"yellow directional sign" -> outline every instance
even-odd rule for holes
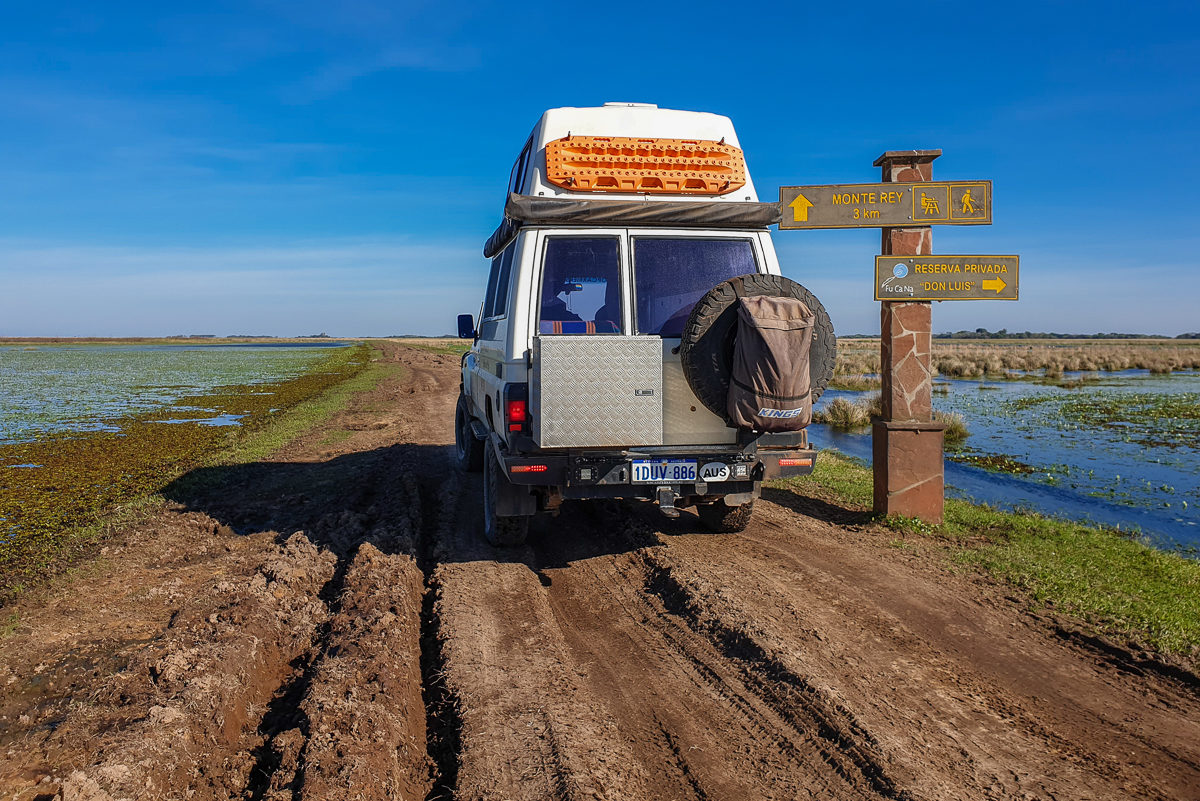
[[[991,180],[914,183],[887,183],[780,187],[780,202],[783,212],[780,229],[887,227],[991,224]]]
[[[875,299],[893,301],[916,300],[1018,300],[1019,256],[957,255],[925,256],[876,256]]]

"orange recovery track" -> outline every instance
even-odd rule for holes
[[[634,192],[638,193],[720,195],[735,191],[746,183],[746,168],[742,150],[735,146],[715,141],[649,138],[581,136],[568,136],[546,144],[547,180],[554,185],[573,191],[598,192]]]

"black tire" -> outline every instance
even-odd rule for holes
[[[702,297],[693,308],[683,329],[680,354],[684,375],[691,389],[704,406],[728,423],[727,402],[737,326],[736,293],[732,282],[742,281],[746,296],[764,295],[796,298],[804,302],[816,317],[810,354],[810,377],[813,403],[818,399],[832,378],[836,360],[836,337],[829,315],[819,300],[805,287],[783,276],[755,274],[732,279],[716,286]]]
[[[497,457],[489,448],[486,457],[484,471],[484,536],[489,543],[498,547],[511,547],[523,545],[528,535],[529,515],[506,517],[498,516],[495,512],[497,507],[496,498],[501,489],[499,482],[507,482],[507,478],[501,472]]]
[[[484,447],[485,443],[476,438],[471,430],[470,424],[471,420],[464,397],[460,395],[455,414],[455,447],[456,461],[461,470],[468,472],[480,472],[483,468]]]
[[[724,499],[720,499],[710,504],[700,505],[696,507],[697,514],[703,524],[712,531],[720,533],[736,533],[744,531],[749,524],[753,511],[754,501],[737,506],[730,506],[725,503]]]

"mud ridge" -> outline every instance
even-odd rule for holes
[[[1141,656],[1130,650],[1101,637],[1065,627],[1059,623],[1054,623],[1052,630],[1056,637],[1098,655],[1117,670],[1139,676],[1143,676],[1147,673],[1153,673],[1176,684],[1183,690],[1200,697],[1200,675],[1186,668],[1163,661],[1153,656]]]
[[[675,578],[670,567],[656,560],[652,551],[643,551],[641,558],[646,570],[644,590],[659,599],[667,611],[683,620],[694,633],[705,638],[726,658],[737,666],[747,687],[807,740],[813,734],[827,746],[821,748],[823,760],[850,784],[855,785],[855,772],[876,794],[895,801],[913,801],[909,793],[898,788],[881,763],[882,747],[848,710],[826,699],[817,688],[772,657],[746,633],[732,628],[702,612],[691,593]]]
[[[144,651],[126,672],[113,677],[92,712],[123,719],[134,709],[147,712],[119,727],[91,734],[85,720],[62,746],[69,752],[87,749],[94,752],[90,766],[73,770],[63,783],[62,796],[83,801],[107,801],[111,798],[156,796],[178,791],[199,799],[242,795],[257,760],[259,711],[268,707],[310,648],[315,633],[328,618],[328,609],[319,597],[321,589],[332,580],[336,570],[332,554],[320,551],[297,532],[261,566],[245,578],[222,580],[176,615],[158,645]],[[217,759],[226,767],[216,776],[207,769]]]
[[[295,795],[303,784],[304,751],[308,742],[310,723],[302,707],[302,702],[309,694],[320,662],[329,646],[333,616],[341,612],[341,599],[350,562],[346,559],[339,559],[333,575],[317,593],[328,609],[328,616],[318,625],[307,651],[293,661],[294,674],[276,691],[261,720],[257,731],[264,739],[250,754],[256,760],[249,774],[245,794],[252,801],[258,801],[285,790]],[[287,734],[299,730],[303,743],[298,754]],[[281,770],[286,770],[285,760],[294,762],[290,775],[281,783]]]
[[[426,750],[434,765],[434,782],[426,797],[427,801],[454,798],[461,761],[461,740],[463,724],[459,700],[446,681],[446,661],[440,611],[442,588],[437,571],[437,536],[443,525],[449,522],[446,512],[451,505],[437,503],[437,488],[424,484],[419,487],[420,513],[417,548],[418,564],[424,576],[420,621],[420,666],[422,681],[421,689],[425,712]]]

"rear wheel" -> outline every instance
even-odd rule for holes
[[[500,493],[507,489],[508,482],[501,469],[497,456],[489,448],[485,458],[484,475],[484,535],[488,542],[495,546],[504,547],[518,546],[524,544],[528,535],[529,515],[511,516],[499,516],[496,512],[498,505],[497,501]]]
[[[750,522],[753,510],[754,501],[737,506],[729,506],[722,498],[710,504],[698,505],[696,511],[702,523],[712,531],[722,533],[735,533],[744,531]]]
[[[455,432],[456,460],[460,468],[467,472],[479,472],[483,469],[484,443],[475,437],[471,429],[471,420],[464,397],[460,395],[456,410],[455,421]]]

